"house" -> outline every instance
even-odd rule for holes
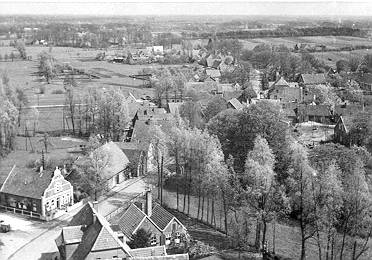
[[[301,105],[296,109],[297,119],[299,123],[304,122],[311,121],[320,123],[324,124],[328,124],[332,122],[333,115],[332,114],[330,109],[328,105]]]
[[[111,189],[118,184],[119,184],[128,178],[129,171],[127,167],[129,163],[129,160],[122,150],[120,149],[118,145],[111,141],[110,141],[95,150],[90,156],[96,156],[101,157],[97,159],[99,159],[103,165],[103,170],[100,172],[102,181],[105,183],[107,189]],[[76,162],[77,164],[82,163],[86,163],[81,159]]]
[[[18,167],[14,165],[2,185],[0,191],[0,207],[8,211],[46,220],[50,220],[56,217],[74,203],[73,198],[73,187],[63,176],[60,169],[58,167],[52,172],[41,167],[39,171],[36,171],[32,169]]]
[[[351,141],[349,136],[349,132],[352,126],[352,118],[348,116],[340,116],[334,128],[334,142],[339,143],[346,146],[350,146],[351,145]]]
[[[92,204],[89,201],[72,219],[67,226],[63,227],[61,232],[55,241],[60,253],[61,260],[80,260],[113,259],[173,259],[166,254],[165,246],[155,246],[135,249],[131,249],[126,242],[123,234],[117,225],[112,225],[102,216],[95,210]],[[188,259],[188,254],[181,254],[179,255],[173,255],[174,259]]]
[[[165,245],[167,247],[172,244],[179,244],[183,242],[183,240],[187,234],[187,228],[174,216],[161,206],[158,204],[153,205],[151,191],[146,191],[146,200],[142,203],[137,202],[137,205],[132,203],[128,208],[113,224],[118,225],[124,237],[124,241],[129,241],[138,229],[143,229],[151,233],[150,242],[151,246],[161,245],[161,246]]]
[[[164,51],[163,46],[153,46],[153,52],[154,54],[158,54],[162,55]]]
[[[325,74],[321,73],[315,73],[313,74],[301,74],[299,78],[299,83],[305,85],[314,85],[323,84],[327,84],[327,80]]]
[[[136,177],[143,176],[147,174],[147,152],[141,149],[140,148],[137,143],[133,142],[118,142],[114,144],[117,144],[127,157],[129,161],[129,165],[128,167],[130,172],[131,177]]]
[[[88,202],[72,219],[67,227],[63,227],[61,233],[55,241],[59,250],[62,260],[80,260],[113,259],[132,259],[132,257],[149,256],[158,257],[167,255],[164,246],[152,247],[132,250],[126,243],[121,233],[116,231],[115,227],[111,225],[108,221],[95,210],[92,204]]]
[[[297,83],[293,82],[289,83],[282,77],[281,78],[272,84],[268,92],[268,98],[278,100],[282,102],[301,102],[302,100],[302,87],[299,87]]]
[[[233,99],[228,100],[228,108],[236,109],[237,110],[241,110],[245,107],[244,106],[237,98],[233,98]]]

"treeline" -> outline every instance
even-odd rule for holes
[[[155,125],[152,129],[152,142],[155,149],[154,161],[158,168],[158,174],[154,176],[154,182],[159,190],[159,200],[163,200],[162,190],[165,185],[176,191],[177,208],[216,227],[221,209],[224,223],[222,228],[231,238],[239,249],[246,249],[253,236],[256,250],[264,249],[268,236],[268,224],[276,219],[289,220],[296,225],[300,237],[298,251],[301,260],[309,257],[308,249],[310,241],[315,241],[319,259],[342,259],[346,256],[355,260],[363,256],[368,248],[367,243],[372,234],[372,222],[370,216],[372,212],[372,200],[366,177],[366,164],[372,157],[364,147],[348,148],[340,145],[330,144],[320,145],[309,151],[290,136],[279,108],[263,102],[249,107],[241,111],[227,109],[219,113],[211,119],[204,130],[193,128],[178,120],[171,129],[166,131]],[[165,168],[163,163],[171,158],[174,163]],[[360,134],[366,126],[358,126],[354,129]]]
[[[309,27],[297,28],[285,27],[281,27],[276,29],[270,30],[267,29],[263,30],[252,30],[248,31],[242,30],[237,31],[217,32],[216,36],[220,38],[237,38],[241,39],[252,38],[277,37],[290,37],[313,36],[364,36],[364,32],[359,29],[356,29],[348,27]],[[202,33],[198,36],[201,38],[208,38],[213,37],[213,33]]]

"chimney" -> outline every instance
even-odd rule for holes
[[[152,197],[151,190],[148,190],[146,193],[146,199],[145,212],[148,217],[150,217],[152,214]]]

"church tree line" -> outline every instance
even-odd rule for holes
[[[336,144],[322,144],[309,151],[291,137],[279,109],[262,102],[239,111],[228,109],[220,112],[211,118],[204,129],[196,128],[179,118],[171,130],[153,126],[153,144],[156,149],[155,161],[158,166],[158,174],[154,176],[154,184],[158,185],[160,202],[163,200],[163,187],[176,192],[177,209],[182,211],[214,226],[229,235],[239,249],[246,249],[248,244],[253,244],[257,250],[262,249],[269,238],[268,225],[274,221],[280,222],[290,220],[294,222],[301,238],[298,254],[302,260],[309,256],[308,249],[310,240],[316,242],[319,259],[358,259],[366,253],[372,230],[371,208],[372,204],[366,173],[367,169],[366,164],[372,157],[365,147],[353,147],[349,148]],[[174,158],[174,166],[164,167],[165,158]]]

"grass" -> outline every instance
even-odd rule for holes
[[[294,259],[299,259],[300,255],[301,241],[300,230],[296,225],[285,223],[275,223],[275,245],[277,254]],[[210,231],[206,231],[204,227],[209,225],[205,225],[196,220],[197,216],[197,205],[198,201],[197,198],[191,197],[190,204],[190,219],[187,219],[187,216],[180,221],[184,220],[190,227],[192,232],[196,238],[204,239],[203,242],[207,242],[211,245],[217,246],[217,248],[224,249],[225,242],[214,236]],[[318,259],[318,248],[315,239],[309,239],[306,244],[307,250],[307,259],[310,260],[314,259],[314,260]],[[167,207],[175,209],[177,208],[176,199],[176,193],[164,190],[163,199],[164,203]],[[223,229],[223,214],[221,214],[222,205],[216,201],[215,209],[216,215],[216,227]],[[268,248],[272,251],[273,243],[274,225],[269,223],[267,231]],[[255,229],[254,225],[250,227],[249,244],[253,245],[255,237]],[[363,260],[372,259],[372,249],[371,251],[372,242],[369,242],[370,248],[368,252],[359,259]],[[179,210],[182,211],[183,201],[183,195],[180,195],[179,206],[180,204]],[[228,224],[230,226],[232,218],[231,213],[228,217]],[[206,215],[206,209],[204,215],[204,221],[206,221],[205,217]],[[351,252],[351,248],[349,248],[349,253]],[[340,238],[336,241],[341,241]],[[231,233],[231,226],[229,228]]]

